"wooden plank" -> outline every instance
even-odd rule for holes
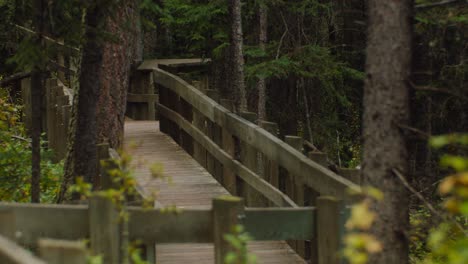
[[[340,264],[341,262],[339,255],[341,247],[343,232],[343,228],[346,217],[343,202],[333,197],[325,196],[317,198],[317,234],[318,246],[317,250],[318,254],[318,264]]]
[[[88,256],[86,246],[83,241],[72,241],[62,240],[44,239],[40,239],[38,243],[38,247],[39,255],[49,264],[61,264],[65,263],[70,264],[86,264]]]
[[[16,241],[16,218],[14,210],[10,209],[0,209],[0,235],[12,241]]]
[[[89,220],[90,234],[90,244],[92,255],[103,255],[103,263],[120,263],[120,237],[119,214],[116,207],[110,199],[106,197],[94,196],[90,198],[89,205]]]
[[[232,196],[221,196],[221,197],[213,199],[213,240],[215,252],[215,264],[224,264],[226,256],[230,252],[236,252],[236,248],[223,238],[227,234],[232,234],[236,225],[242,224],[242,219],[244,212],[243,202],[241,198]]]
[[[45,264],[47,263],[34,256],[30,252],[30,251],[23,248],[16,244],[12,241],[0,235],[0,263],[5,264]]]
[[[159,65],[170,67],[178,67],[199,66],[206,65],[211,62],[211,59],[207,58],[194,58],[190,59],[163,59],[145,60],[138,68],[138,70],[143,71],[152,70],[158,68]]]
[[[278,240],[295,239],[306,240],[315,237],[315,229],[314,231],[316,209],[314,208],[300,207],[302,208],[246,208],[246,217],[244,223],[247,232],[256,240]]]
[[[130,235],[130,239],[138,239],[143,241],[148,244],[153,243],[208,243],[212,242],[212,227],[211,210],[198,210],[194,209],[188,210],[184,210],[179,213],[170,213],[162,212],[158,209],[144,210],[140,208],[130,207],[128,210],[130,214],[129,231]]]
[[[286,194],[292,198],[299,206],[304,206],[304,189],[305,187],[300,177],[297,176],[289,172],[286,179]],[[291,146],[295,149],[300,152],[302,151],[302,147],[303,141],[301,137],[287,135],[284,142]],[[305,258],[305,241],[295,240],[289,240],[288,243],[301,257]]]
[[[209,152],[215,157],[227,168],[240,177],[251,186],[261,193],[267,198],[278,206],[297,207],[292,200],[277,189],[236,160],[233,160],[231,156],[224,151],[199,130],[185,120],[176,112],[171,110],[165,106],[159,105],[161,115],[162,115],[176,123],[189,134]]]
[[[254,148],[246,142],[242,141],[240,144],[240,159],[243,164],[252,171],[259,175],[258,166],[258,153],[255,148]],[[246,205],[250,207],[262,207],[267,206],[267,202],[260,193],[253,188],[246,184],[245,189],[245,194]],[[255,122],[257,119],[257,114],[252,112],[241,112],[240,115],[243,118],[251,122]]]
[[[359,191],[360,187],[352,182],[340,176],[328,169],[310,160],[300,153],[263,129],[253,124],[246,121],[232,113],[178,77],[174,75],[159,69],[154,69],[153,73],[155,81],[180,95],[195,108],[199,110],[203,115],[229,131],[229,132],[252,145],[270,159],[277,161],[279,165],[303,179],[305,184],[322,194],[329,195],[351,200],[352,199],[348,194],[347,190],[351,189],[355,191]]]
[[[78,240],[87,238],[89,234],[88,213],[87,206],[79,205],[58,205],[36,204],[2,203],[0,203],[0,209],[8,209],[13,210],[16,217],[16,228],[19,235],[17,238],[20,244],[33,247],[36,246],[37,240],[42,237],[71,240]]]

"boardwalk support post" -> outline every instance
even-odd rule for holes
[[[294,202],[299,206],[304,206],[304,185],[300,178],[288,172],[288,176],[286,180],[286,194],[293,199]],[[285,138],[285,142],[292,147],[301,153],[302,149],[303,140],[301,137],[288,135]],[[304,258],[305,256],[305,245],[304,241],[294,240],[296,241],[287,241],[290,246],[295,250],[297,254]]]
[[[60,264],[64,263],[71,264],[87,264],[87,254],[86,247],[84,243],[80,241],[69,241],[49,239],[40,239],[38,243],[39,250],[39,254],[47,263],[52,264]]]
[[[1,211],[0,209],[0,236],[2,236],[12,241],[16,241],[16,218],[15,214],[13,210],[6,209],[2,209]]]
[[[236,225],[240,224],[242,219],[244,216],[244,211],[242,198],[231,196],[220,196],[220,197],[213,199],[213,227],[215,258],[215,264],[224,264],[225,256],[231,251],[236,250],[224,239],[224,235],[227,234],[232,233]]]
[[[90,240],[91,250],[93,255],[103,255],[103,263],[120,263],[119,255],[120,251],[120,236],[119,214],[111,200],[105,197],[99,196],[92,196],[89,201],[89,213],[90,235]]]
[[[341,242],[344,232],[345,211],[343,202],[333,197],[325,196],[317,197],[317,227],[317,240],[318,264],[340,264],[339,252],[341,248]]]

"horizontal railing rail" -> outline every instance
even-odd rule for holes
[[[348,190],[359,192],[360,188],[359,185],[339,175],[325,167],[309,159],[300,152],[279,139],[264,129],[246,120],[231,112],[221,105],[207,96],[197,89],[180,78],[172,74],[156,68],[153,71],[153,78],[154,82],[173,92],[189,104],[198,111],[205,117],[241,140],[252,146],[268,158],[275,161],[282,167],[289,171],[296,176],[300,177],[304,184],[322,195],[329,195],[348,200],[350,199]],[[165,102],[160,102],[160,108],[164,110],[165,117],[180,125],[183,123],[180,119],[181,114],[177,115],[170,111],[170,106],[164,105]],[[188,127],[186,123],[184,129],[187,133]]]
[[[222,238],[225,234],[230,233],[233,225],[242,224],[254,240],[284,240],[289,239],[304,240],[315,238],[320,241],[330,240],[330,233],[343,229],[344,223],[349,214],[345,206],[335,198],[321,197],[317,199],[317,207],[285,208],[253,208],[243,209],[242,200],[235,197],[221,197],[213,199],[213,209],[191,209],[169,212],[158,209],[150,209],[128,206],[124,210],[128,212],[128,237],[119,232],[122,222],[118,220],[118,209],[110,200],[103,197],[93,196],[89,201],[90,205],[57,205],[35,204],[0,203],[0,210],[14,216],[6,219],[12,221],[18,244],[28,247],[37,247],[39,241],[43,238],[58,240],[81,240],[90,239],[91,245],[91,251],[95,254],[103,254],[105,261],[119,259],[120,242],[125,239],[142,241],[154,249],[154,244],[165,243],[215,243],[215,251],[227,252],[221,248],[229,247]],[[335,237],[330,241],[339,241],[334,245],[327,242],[322,245],[312,245],[325,256],[338,249],[341,237]],[[5,245],[0,238],[0,257],[7,254],[3,252],[9,248],[10,244]],[[0,223],[8,222],[2,218],[6,214],[0,214]]]

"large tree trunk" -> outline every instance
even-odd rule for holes
[[[72,120],[73,126],[70,132],[69,143],[70,144],[65,164],[65,174],[58,200],[59,203],[66,199],[65,195],[68,187],[76,177],[83,176],[86,182],[91,182],[97,174],[97,151],[96,147],[97,137],[97,105],[100,92],[100,79],[102,68],[104,42],[98,36],[102,31],[106,15],[105,9],[99,6],[93,6],[93,8],[87,10],[85,21],[87,28],[85,35],[86,42],[83,48],[83,52],[79,80],[79,86],[75,99]]]
[[[383,251],[378,254],[372,255],[369,263],[394,263],[403,264],[408,263],[408,243],[407,232],[409,227],[408,210],[408,193],[392,170],[397,170],[406,176],[408,169],[408,154],[404,135],[398,126],[407,124],[409,117],[409,89],[407,84],[410,76],[411,55],[411,17],[412,1],[408,0],[402,1],[368,0],[369,23],[364,100],[363,132],[364,150],[362,174],[367,183],[382,190],[384,194],[384,201],[374,205],[378,216],[372,231],[384,246]]]
[[[137,32],[137,25],[136,21],[138,10],[137,0],[126,0],[119,4],[113,11],[113,16],[107,20],[106,27],[106,31],[112,34],[117,40],[106,42],[103,55],[102,72],[100,77],[101,89],[99,96],[97,112],[97,124],[98,142],[104,142],[109,143],[110,147],[117,149],[121,147],[123,138],[124,120],[127,92],[129,84],[130,67],[133,60],[139,53],[136,36]]]
[[[264,3],[260,3],[258,11],[259,27],[259,46],[262,51],[265,51],[265,47],[267,42],[267,35],[268,23],[267,9]],[[258,100],[258,120],[266,120],[266,85],[265,78],[260,78],[257,80]]]
[[[41,156],[40,151],[41,147],[40,144],[42,128],[42,112],[43,90],[44,86],[43,84],[44,78],[42,61],[37,61],[31,76],[31,97],[32,119],[31,129],[32,149],[32,157],[31,162],[32,166],[31,191],[31,202],[36,203],[40,203],[40,184],[41,172],[40,168]],[[35,37],[35,45],[42,47],[42,35],[44,28],[44,16],[45,4],[43,0],[34,0],[34,22],[37,35]]]
[[[231,88],[232,96],[236,103],[236,107],[239,112],[247,111],[247,105],[245,84],[244,75],[243,40],[242,22],[241,11],[241,0],[229,0],[229,10],[231,22],[230,44],[231,54],[231,60],[230,64],[231,70]]]

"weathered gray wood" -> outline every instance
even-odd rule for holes
[[[140,208],[130,207],[128,210],[130,214],[129,230],[130,236],[130,241],[135,239],[142,240],[145,244],[158,243],[207,243],[212,242],[212,227],[211,210],[185,210],[179,213],[170,213],[162,212],[158,209],[144,210]]]
[[[12,241],[0,235],[0,263],[5,264],[45,264],[47,263],[38,258],[34,256],[27,250],[19,246]]]
[[[339,200],[333,197],[322,196],[317,199],[317,230],[318,250],[317,248],[318,256],[318,264],[340,264],[339,252],[343,233],[342,232],[342,228],[344,220],[344,207],[342,201]]]
[[[206,156],[207,158],[206,150],[198,142],[194,141],[194,158],[199,164],[205,168],[207,167],[206,162]],[[206,126],[205,120],[203,116],[197,109],[193,110],[193,125],[198,129],[201,131],[206,131],[206,129],[205,124]]]
[[[265,179],[278,189],[279,187],[279,168],[277,162],[273,160],[269,159],[262,154],[262,157],[264,161],[264,167]],[[272,122],[262,121],[260,124],[261,127],[276,137],[278,136],[278,126],[277,124]]]
[[[241,161],[245,166],[258,175],[260,175],[257,162],[258,160],[257,153],[256,149],[247,143],[242,141],[240,145],[240,157]],[[250,207],[263,207],[268,205],[267,201],[263,198],[261,194],[249,185],[244,185],[244,195],[246,201],[246,205]],[[251,122],[256,122],[257,118],[257,114],[252,112],[241,112],[240,115],[243,118]]]
[[[223,237],[227,234],[233,233],[233,228],[237,225],[242,223],[242,219],[244,216],[244,209],[242,199],[238,197],[230,196],[223,196],[213,199],[213,237],[215,253],[215,264],[225,264],[225,258],[230,251],[235,251],[235,248],[226,241]]]
[[[188,84],[180,78],[174,75],[158,69],[154,69],[153,73],[156,82],[174,91],[182,97],[205,116],[227,130],[234,135],[247,142],[263,153],[268,158],[277,161],[279,165],[303,179],[305,184],[310,187],[323,194],[331,195],[346,199],[350,199],[347,189],[360,190],[359,186],[316,163],[310,160],[306,157],[266,131],[251,123],[247,122],[229,111]]]
[[[316,209],[309,207],[302,207],[300,208],[247,208],[245,213],[246,217],[244,223],[247,232],[256,240],[275,240],[298,239],[304,240],[312,238],[316,236],[314,227],[316,223],[315,222]]]
[[[16,241],[16,218],[14,210],[10,209],[0,209],[0,235],[12,241]]]
[[[328,157],[326,153],[320,152],[312,151],[308,153],[309,158],[315,162],[325,167],[329,166],[328,165]]]
[[[338,169],[339,175],[340,175],[359,185],[361,185],[362,184],[360,170],[358,169],[344,168],[340,168]]]
[[[291,173],[288,173],[286,177],[286,194],[293,199],[298,206],[304,206],[304,186],[303,182],[300,177],[298,177]],[[288,135],[285,138],[285,143],[291,146],[301,153],[302,150],[302,145],[303,141],[301,137]],[[305,258],[305,241],[293,240],[289,240],[288,243],[301,257]]]
[[[221,145],[223,150],[234,160],[235,154],[235,140],[232,134],[227,130],[221,127],[221,133],[222,139]],[[223,166],[223,186],[228,190],[231,195],[237,195],[237,184],[236,175],[232,172],[230,168]],[[221,103],[228,109],[232,112],[234,109],[234,101],[226,99],[220,99]]]
[[[224,167],[230,170],[241,178],[247,183],[261,193],[267,198],[278,206],[297,207],[297,206],[291,199],[275,188],[270,184],[243,165],[238,160],[233,160],[231,156],[221,149],[205,135],[191,124],[185,120],[177,113],[161,105],[159,107],[162,115],[175,122],[188,133],[208,151],[222,163]]]
[[[103,257],[104,263],[120,263],[120,239],[119,214],[111,200],[105,197],[97,196],[92,196],[89,201],[89,215],[90,241],[91,251],[93,255],[102,255]]]
[[[39,255],[49,264],[87,264],[87,251],[85,243],[81,241],[54,240],[52,239],[40,239],[38,243],[38,247]]]
[[[318,241],[317,236],[316,236],[309,240],[310,254],[311,263],[317,263],[318,261]],[[320,194],[311,188],[307,187],[306,186],[305,196],[305,200],[307,205],[312,206],[316,206],[316,203],[317,199],[320,195]],[[309,158],[320,164],[324,166],[327,162],[327,157],[325,153],[317,152],[309,152],[308,154]],[[315,228],[319,227],[316,224]]]
[[[0,203],[0,210],[12,210],[16,217],[16,229],[18,234],[17,239],[18,243],[26,246],[35,247],[38,239],[44,237],[58,239],[75,240],[86,239],[89,235],[88,213],[87,206],[79,205],[57,205],[35,204],[5,203]]]

